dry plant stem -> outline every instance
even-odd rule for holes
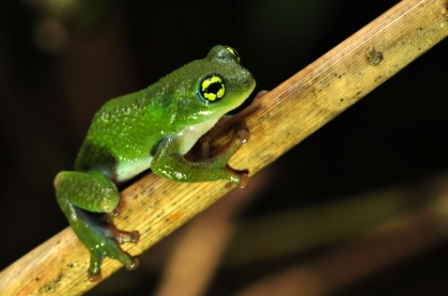
[[[260,170],[385,81],[448,35],[448,19],[445,0],[409,0],[402,1],[319,59],[263,97],[223,127],[233,124],[235,130],[242,126],[235,127],[242,120],[251,132],[251,140],[235,155],[230,164],[239,169],[249,169],[252,174]],[[149,175],[123,191],[121,213],[116,221],[117,227],[129,230],[139,229],[142,241],[136,246],[124,245],[131,254],[139,254],[170,233],[230,190],[224,182],[193,184],[182,184],[165,181],[153,175]],[[86,272],[89,258],[87,251],[76,238],[70,229],[65,229],[11,265],[0,274],[0,295],[48,295],[81,294],[96,285],[87,280]],[[117,261],[105,259],[103,266],[103,278],[107,277],[121,266]],[[227,128],[220,135],[230,134]]]
[[[252,198],[258,195],[269,184],[268,180],[271,176],[268,170],[264,170],[251,179],[251,186],[244,190],[235,190],[231,192],[224,198],[219,200],[205,211],[195,217],[185,226],[182,229],[180,237],[178,232],[178,239],[175,243],[163,268],[162,275],[154,294],[158,296],[171,295],[179,295],[188,296],[205,295],[210,282],[220,263],[222,256],[227,248],[227,244],[233,236],[235,223],[239,214]]]

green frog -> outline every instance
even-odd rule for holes
[[[176,70],[143,90],[110,100],[96,113],[76,159],[74,171],[62,171],[56,177],[54,182],[57,200],[75,233],[91,254],[88,276],[91,281],[101,280],[101,263],[105,256],[118,260],[130,270],[138,266],[138,259],[131,256],[120,248],[119,244],[125,242],[138,243],[139,233],[118,230],[105,219],[99,219],[98,214],[113,213],[121,198],[116,185],[126,181],[148,169],[153,173],[170,180],[182,182],[203,182],[219,180],[227,180],[242,187],[248,184],[248,174],[238,173],[228,168],[227,163],[239,147],[248,140],[249,133],[243,130],[237,133],[226,150],[212,157],[202,157],[196,161],[188,160],[185,155],[199,139],[217,123],[220,118],[243,103],[252,92],[255,86],[255,81],[251,74],[240,65],[240,58],[236,50],[227,46],[214,46],[204,59],[194,61]],[[203,142],[204,147],[209,143]]]

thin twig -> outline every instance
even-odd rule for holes
[[[253,174],[262,169],[399,71],[448,35],[448,17],[446,0],[404,0],[395,6],[316,61],[255,102],[217,132],[219,143],[223,143],[231,132],[245,127],[251,131],[251,140],[239,150],[231,162],[231,166],[238,169],[248,169]],[[224,182],[185,184],[170,182],[150,174],[125,190],[122,195],[121,214],[115,221],[118,228],[141,231],[141,242],[137,245],[124,245],[131,254],[140,254],[231,190]],[[77,239],[71,229],[67,228],[30,252],[0,273],[0,295],[50,295],[81,294],[96,285],[87,280],[88,252]],[[102,267],[104,279],[119,268],[120,264],[113,260],[106,259]]]

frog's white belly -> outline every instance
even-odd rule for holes
[[[221,116],[213,116],[208,120],[198,124],[186,127],[177,135],[179,148],[179,154],[183,155],[187,153],[201,137],[207,133],[218,121]]]
[[[194,146],[194,144],[218,122],[220,116],[214,116],[209,119],[199,124],[188,126],[173,137],[177,146],[177,154],[184,155]],[[118,183],[129,180],[140,173],[150,168],[153,158],[148,148],[148,155],[138,160],[132,160],[123,158],[118,160],[118,164],[116,168],[116,172],[115,176]]]
[[[142,172],[150,168],[151,163],[153,158],[148,151],[148,156],[138,160],[120,160],[116,168],[116,180],[118,183],[126,181],[132,178]]]

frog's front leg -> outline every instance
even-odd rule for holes
[[[227,148],[212,157],[208,157],[209,145],[208,141],[203,142],[201,148],[203,157],[198,161],[190,161],[178,153],[179,144],[175,138],[167,137],[160,145],[155,155],[151,164],[151,169],[153,173],[174,181],[187,182],[203,182],[221,180],[227,180],[233,183],[237,184],[241,187],[247,186],[249,182],[249,178],[247,174],[242,173],[238,173],[230,169],[227,165],[228,161],[235,153],[239,147],[248,141],[249,137],[249,131],[241,130],[235,136]]]
[[[101,218],[100,215],[94,213],[112,213],[119,203],[120,196],[117,187],[113,182],[100,172],[85,172],[66,171],[58,173],[54,181],[58,203],[66,216],[72,228],[80,240],[88,249],[91,255],[90,266],[88,273],[90,281],[96,281],[101,279],[101,265],[103,257],[106,256],[118,260],[129,269],[134,269],[139,265],[138,259],[132,257],[120,248],[119,243],[126,242],[132,242],[137,243],[139,239],[139,232],[118,231],[110,221]]]

